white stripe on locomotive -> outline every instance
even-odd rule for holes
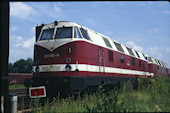
[[[114,73],[121,74],[136,75],[152,76],[154,76],[154,73],[151,73],[143,71],[132,70],[126,69],[117,68],[109,67],[105,67],[105,73]],[[66,64],[54,64],[52,65],[39,65],[39,72],[56,72],[65,71],[65,68]],[[97,72],[99,72],[99,66],[95,65],[81,64],[70,64],[71,68],[72,67],[71,71],[76,71],[74,70],[79,69],[79,71]],[[34,73],[35,71],[36,66],[33,67]]]

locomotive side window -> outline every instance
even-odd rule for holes
[[[156,58],[155,60],[158,65],[160,64],[158,62]]]
[[[137,51],[135,51],[138,57],[140,58],[140,57]]]
[[[145,59],[146,60],[147,60],[147,56],[146,58],[144,54],[143,55]]]
[[[40,40],[51,40],[53,38],[54,28],[53,29],[49,29],[43,30]]]
[[[163,67],[163,64],[161,60],[160,62]]]
[[[86,30],[82,28],[80,28],[80,30],[82,34],[85,39],[90,40],[90,39],[88,35]]]
[[[163,67],[165,67],[164,62],[162,62]]]
[[[156,62],[154,58],[152,58],[153,63],[155,64]]]
[[[113,62],[113,52],[112,51],[108,51],[109,55],[109,62]]]
[[[164,67],[166,67],[165,63],[163,62]]]
[[[128,51],[130,54],[130,55],[134,56],[134,54],[132,50],[130,48],[126,47]]]
[[[114,42],[114,44],[115,44],[117,49],[122,52],[124,52],[123,48],[122,47],[119,43]]]
[[[136,59],[132,58],[132,65],[135,65],[135,60]]]
[[[159,65],[161,65],[160,61],[158,60]]]
[[[120,59],[121,63],[124,63],[124,55],[120,54]]]
[[[162,63],[162,61],[159,61],[161,65],[162,66],[163,66]]]
[[[55,39],[68,38],[72,38],[72,27],[64,27],[60,28],[57,28]]]
[[[82,38],[78,29],[78,27],[74,27],[74,38]]]
[[[107,46],[108,47],[112,48],[112,47],[108,39],[103,37],[102,37],[104,41]]]

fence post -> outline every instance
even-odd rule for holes
[[[17,106],[18,98],[16,94],[10,94],[11,104],[11,113],[17,113]]]

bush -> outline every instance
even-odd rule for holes
[[[102,92],[101,88],[99,86],[98,91],[96,97],[97,99],[96,104],[91,108],[86,104],[84,104],[84,106],[88,111],[89,112],[118,112],[122,111],[123,107],[123,104],[125,103],[120,103],[119,105],[118,100],[118,93],[116,92],[112,93],[114,92],[110,92],[107,96],[106,94]]]

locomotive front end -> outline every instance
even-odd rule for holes
[[[36,28],[36,42],[34,46],[34,56],[33,71],[32,88],[30,88],[30,96],[31,98],[40,97],[52,97],[57,96],[58,92],[62,93],[61,95],[63,96],[72,93],[72,84],[70,80],[70,76],[78,74],[79,70],[77,66],[78,63],[84,61],[76,59],[78,57],[81,59],[81,56],[77,54],[81,52],[83,56],[83,44],[75,43],[73,45],[73,42],[79,42],[81,37],[79,31],[78,27],[76,24],[67,22],[56,22],[56,21],[50,24],[38,26]],[[42,89],[44,93],[41,94],[43,95],[37,95],[39,90],[37,89]],[[79,45],[81,45],[81,49],[80,51]],[[44,87],[43,89],[40,87]]]

